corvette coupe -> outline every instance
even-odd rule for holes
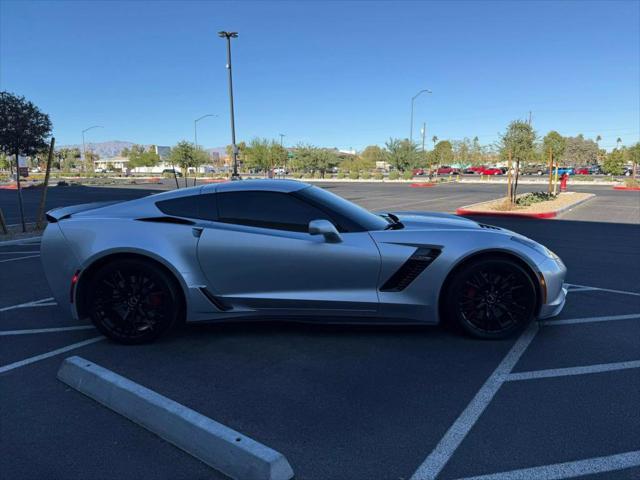
[[[69,308],[74,318],[89,318],[104,335],[118,342],[130,344],[152,341],[182,321],[190,322],[275,319],[317,322],[408,324],[435,324],[443,321],[472,336],[491,339],[507,337],[524,328],[531,320],[557,315],[564,306],[566,291],[562,285],[567,270],[561,260],[546,247],[514,232],[448,214],[421,212],[383,212],[373,213],[321,188],[292,180],[251,180],[207,185],[165,192],[130,201],[93,203],[53,209],[47,213],[48,222],[41,244],[41,256],[46,277],[59,305]]]

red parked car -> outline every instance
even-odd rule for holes
[[[439,175],[447,175],[451,174],[455,175],[459,175],[460,173],[459,169],[448,166],[441,166],[436,170],[436,174]]]
[[[481,172],[482,175],[501,175],[505,172],[500,168],[496,167],[488,167],[484,169]]]
[[[464,170],[464,173],[467,174],[481,174],[483,170],[484,170],[488,167],[482,166],[473,166]]]
[[[412,174],[415,176],[422,176],[426,174],[427,172],[422,168],[415,168],[412,170]]]
[[[590,175],[591,173],[591,172],[590,168],[586,167],[580,167],[575,169],[574,174],[579,175]]]

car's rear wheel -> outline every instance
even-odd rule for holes
[[[146,343],[154,340],[167,331],[175,324],[181,314],[181,299],[176,281],[159,266],[147,261],[135,259],[121,259],[105,264],[90,274],[87,287],[83,291],[87,292],[86,305],[89,316],[100,332],[119,343],[132,344]]]
[[[527,271],[515,261],[503,258],[485,258],[469,263],[456,272],[445,293],[443,311],[447,319],[466,333],[479,338],[494,339],[505,338],[521,330],[534,318],[537,300],[535,287]]]

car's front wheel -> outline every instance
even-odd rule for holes
[[[476,260],[464,266],[455,273],[445,292],[443,310],[446,319],[470,335],[481,338],[492,339],[505,338],[521,330],[534,318],[537,300],[535,287],[527,271],[515,261],[496,257]]]
[[[176,323],[181,313],[181,300],[175,280],[159,266],[147,261],[136,259],[121,259],[104,264],[89,276],[87,288],[82,289],[86,293],[85,304],[91,320],[102,334],[120,343],[129,344],[147,343],[154,340],[167,331]]]

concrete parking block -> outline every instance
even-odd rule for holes
[[[293,478],[293,471],[288,461],[282,454],[182,405],[100,366],[80,357],[74,356],[64,360],[57,374],[58,379],[161,437],[219,471],[235,479],[250,480],[287,480]]]

